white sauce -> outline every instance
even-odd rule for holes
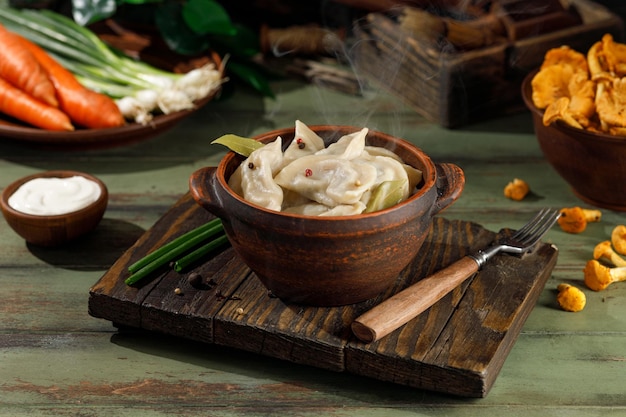
[[[102,192],[97,183],[82,176],[74,176],[65,178],[36,178],[25,183],[16,190],[9,198],[9,205],[14,209],[24,213],[36,215],[59,215],[79,210],[89,205],[97,200]]]

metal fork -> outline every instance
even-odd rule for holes
[[[352,324],[352,331],[361,340],[368,343],[378,340],[406,323],[427,309],[483,267],[486,262],[499,252],[521,254],[530,250],[556,222],[560,216],[559,210],[551,209],[542,209],[527,223],[510,236],[505,236],[499,239],[491,246],[470,255],[464,257],[447,267],[423,279],[394,295],[360,316]]]

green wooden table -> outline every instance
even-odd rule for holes
[[[118,258],[186,192],[188,176],[199,167],[216,164],[224,151],[208,142],[225,133],[252,135],[276,128],[292,126],[296,117],[308,124],[350,124],[385,131],[413,141],[436,161],[457,163],[465,171],[467,183],[462,197],[440,216],[476,222],[490,230],[519,226],[541,207],[583,205],[543,158],[534,136],[529,115],[524,112],[451,131],[429,123],[391,97],[368,90],[364,97],[347,96],[291,81],[276,82],[277,100],[266,100],[240,89],[231,99],[210,104],[166,134],[127,147],[79,152],[46,150],[22,143],[0,139],[0,190],[16,178],[44,169],[76,169],[96,174],[109,186],[110,204],[100,227],[82,240],[62,248],[46,249],[29,246],[0,219],[0,416],[38,415],[131,416],[157,415],[248,416],[477,416],[626,416],[626,285],[616,284],[600,294],[587,290],[588,305],[582,313],[566,313],[556,307],[555,290],[559,282],[573,283],[584,289],[582,269],[596,243],[606,239],[615,225],[626,222],[625,214],[603,210],[603,219],[579,235],[569,235],[554,227],[544,239],[559,246],[559,260],[487,398],[471,399],[427,392],[367,378],[309,367],[235,350],[138,331],[119,331],[109,321],[93,318],[87,313],[88,291]],[[503,198],[503,186],[517,176],[529,182],[534,194],[520,203]]]

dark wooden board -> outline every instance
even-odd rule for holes
[[[558,252],[554,246],[542,243],[523,257],[499,254],[476,275],[409,323],[377,342],[364,344],[351,335],[350,324],[358,315],[415,281],[490,243],[496,235],[475,223],[436,217],[420,254],[400,275],[394,285],[375,299],[353,305],[338,307],[312,307],[285,303],[270,294],[256,277],[228,246],[194,269],[212,284],[198,290],[187,282],[189,271],[179,273],[167,269],[136,288],[124,284],[128,265],[173,238],[211,219],[212,215],[201,208],[187,194],[178,202],[117,261],[90,290],[89,312],[92,316],[109,320],[118,326],[134,327],[198,341],[226,346],[337,372],[347,372],[417,388],[470,397],[483,397],[487,395],[556,263]]]

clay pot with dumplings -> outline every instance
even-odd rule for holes
[[[376,212],[349,216],[319,217],[273,211],[249,203],[231,189],[227,180],[244,158],[230,151],[216,167],[205,167],[193,173],[190,179],[191,194],[198,204],[221,219],[227,236],[235,251],[273,294],[286,302],[320,306],[334,306],[356,303],[375,297],[392,285],[400,273],[417,255],[429,231],[433,216],[452,204],[461,194],[465,181],[464,174],[458,166],[448,163],[435,163],[421,150],[407,141],[380,132],[370,131],[366,139],[368,145],[384,147],[393,150],[406,163],[422,171],[423,178],[418,190],[406,200],[392,207]],[[310,126],[328,144],[342,136],[360,130],[354,126]],[[255,138],[265,143],[273,141],[280,135],[286,144],[293,140],[294,127],[266,133]]]

